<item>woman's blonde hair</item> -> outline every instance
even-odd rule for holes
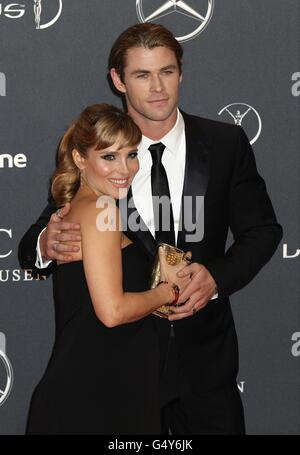
[[[118,140],[121,148],[138,144],[141,140],[142,134],[139,128],[133,121],[130,116],[121,110],[111,105],[105,104],[95,104],[84,109],[78,118],[68,129],[61,140],[58,152],[58,161],[56,170],[52,178],[51,187],[51,193],[57,205],[61,206],[73,199],[80,185],[80,171],[74,161],[72,152],[75,148],[82,156],[86,158],[89,150],[94,149],[99,150],[104,149],[112,145]]]

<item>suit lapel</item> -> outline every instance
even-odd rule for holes
[[[180,226],[178,234],[177,247],[183,249],[184,247],[186,233],[193,234],[194,230],[190,231],[186,230],[183,222],[184,218],[184,196],[191,196],[193,220],[196,223],[198,214],[196,208],[196,196],[204,196],[206,191],[209,175],[209,156],[207,144],[203,142],[203,138],[204,134],[201,132],[200,119],[189,115],[181,111],[185,122],[186,148],[185,172],[182,198],[181,203]],[[120,210],[125,234],[133,241],[137,241],[152,259],[155,255],[157,250],[157,243],[138,212],[133,200],[132,191],[130,187],[127,197],[123,202],[119,201]],[[140,226],[138,230],[134,229],[135,222]]]
[[[209,175],[209,155],[207,146],[203,141],[203,135],[201,134],[200,119],[193,117],[182,112],[185,123],[186,145],[186,158],[184,184],[181,204],[180,225],[177,244],[178,248],[183,249],[186,233],[192,234],[195,230],[189,232],[186,230],[183,222],[184,218],[184,196],[192,196],[191,200],[192,206],[193,222],[196,222],[200,213],[196,209],[196,196],[204,196],[206,191]]]

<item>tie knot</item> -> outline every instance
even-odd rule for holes
[[[159,143],[152,144],[148,149],[150,152],[152,157],[152,161],[154,165],[161,162],[163,152],[165,148],[165,146],[163,143],[159,142]]]

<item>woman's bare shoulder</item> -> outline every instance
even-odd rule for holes
[[[121,224],[119,212],[119,209],[116,204],[116,201],[110,197],[104,196],[97,198],[85,198],[74,204],[74,211],[73,216],[80,225],[83,238],[85,242],[98,244],[99,242],[102,244],[106,242],[121,245]]]
[[[65,219],[65,221],[79,223],[84,223],[91,220],[91,218],[100,216],[103,221],[107,217],[111,223],[118,221],[120,217],[119,210],[114,199],[109,196],[105,196],[95,197],[87,196],[71,202],[71,209],[68,215]]]

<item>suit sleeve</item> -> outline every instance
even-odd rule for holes
[[[47,268],[43,269],[38,269],[35,267],[36,257],[36,249],[38,237],[40,233],[47,225],[51,216],[56,210],[57,208],[53,199],[51,197],[47,206],[43,211],[38,219],[35,224],[32,225],[24,235],[19,244],[18,255],[19,261],[21,268],[26,269],[32,269],[32,276],[37,278],[37,275],[42,275],[49,276],[55,266],[55,262],[51,263]]]
[[[228,296],[247,285],[270,259],[276,250],[282,237],[282,227],[278,224],[263,178],[258,174],[253,150],[243,129],[239,128],[239,135],[234,168],[231,184],[229,205],[230,209],[229,218],[230,228],[233,235],[234,241],[224,256],[210,261],[205,265],[217,283],[219,297]]]

